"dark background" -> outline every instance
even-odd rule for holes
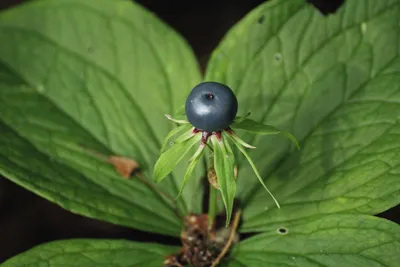
[[[166,239],[160,236],[142,232],[118,226],[72,214],[16,185],[1,177],[0,178],[0,262],[10,257],[41,243],[59,239],[76,238],[122,238],[143,241],[162,241],[166,244]],[[183,35],[189,42],[193,48],[203,70],[212,51],[217,45],[224,34],[230,27],[252,9],[264,1],[260,0],[223,0],[217,1],[205,0],[201,1],[163,0],[144,0],[137,1],[152,11]],[[309,0],[324,14],[332,12],[340,5],[343,0]],[[400,223],[400,206],[379,215]],[[24,2],[21,0],[0,0],[0,10]],[[168,243],[173,244],[179,244],[179,240],[169,238]]]

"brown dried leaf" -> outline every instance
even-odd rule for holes
[[[129,158],[124,157],[115,155],[108,156],[87,148],[85,146],[81,146],[83,150],[96,157],[112,164],[120,175],[129,180],[134,172],[139,170],[140,168],[139,164],[134,160]]]
[[[108,162],[110,162],[115,168],[117,172],[127,179],[130,179],[133,173],[138,170],[140,166],[139,165],[135,160],[129,158],[117,156],[111,156],[108,158]]]
[[[208,175],[207,173],[209,183],[216,189],[219,190],[220,188],[217,182],[217,177],[216,172],[214,167],[211,167],[208,172]]]
[[[183,266],[179,261],[179,259],[183,253],[181,250],[180,254],[176,255],[170,255],[166,257],[163,263],[163,266],[166,267],[183,267]]]
[[[211,167],[208,172],[208,175],[207,173],[209,183],[216,189],[218,190],[220,189],[217,180],[217,176],[214,167]],[[234,175],[236,181],[237,179],[238,169],[236,164],[234,167]]]

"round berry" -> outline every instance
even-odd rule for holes
[[[227,86],[223,84],[215,82],[203,82],[193,88],[186,101],[185,109],[188,120],[193,126],[200,130],[209,132],[220,131],[229,127],[235,118],[237,113],[238,107],[237,99],[232,90]]]

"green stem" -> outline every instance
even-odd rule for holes
[[[208,217],[208,221],[209,229],[210,231],[212,227],[216,216],[217,210],[217,189],[215,189],[210,183],[209,188],[209,204]]]

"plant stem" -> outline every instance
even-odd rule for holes
[[[218,256],[214,261],[211,266],[212,267],[213,267],[217,266],[220,261],[221,261],[224,256],[225,258],[226,253],[228,253],[230,247],[231,247],[233,240],[235,237],[236,231],[239,224],[240,216],[242,214],[242,210],[238,210],[235,215],[235,217],[233,220],[233,222],[231,227],[231,231],[229,235],[229,238],[221,252]]]
[[[216,216],[217,210],[217,189],[215,189],[210,183],[209,186],[209,203],[208,218],[208,222],[209,230],[211,230]]]
[[[211,266],[212,267],[214,267],[218,265],[221,260],[228,252],[231,246],[235,236],[239,222],[241,214],[241,210],[238,210],[235,215],[231,228],[231,232],[230,233],[229,238],[223,249],[216,259],[214,261]]]

